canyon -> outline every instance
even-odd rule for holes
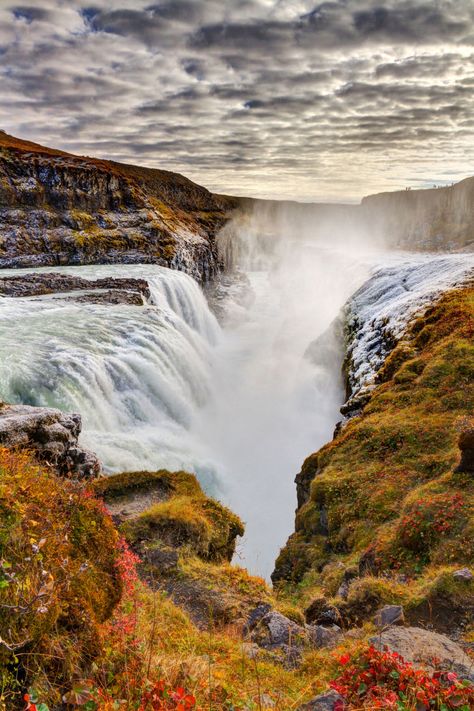
[[[104,634],[102,623],[142,600],[133,629],[139,644],[151,634],[147,655],[158,655],[174,684],[190,686],[215,708],[335,709],[349,702],[341,680],[326,694],[326,683],[342,676],[335,658],[361,654],[369,642],[399,653],[426,674],[435,671],[429,654],[440,657],[435,672],[472,682],[471,641],[474,599],[472,535],[473,289],[474,178],[446,188],[369,196],[359,205],[304,205],[215,195],[179,175],[67,154],[0,134],[0,398],[2,501],[7,513],[3,534],[22,580],[26,550],[53,535],[69,500],[74,501],[68,513],[72,588],[80,591],[72,602],[67,582],[58,594],[40,592],[46,566],[34,558],[39,595],[50,601],[44,624],[35,628],[19,613],[1,652],[8,662],[26,634],[48,655],[51,629],[63,664],[57,675],[57,691],[48,686],[53,671],[31,656],[34,682],[53,708],[61,708],[61,695],[70,690],[68,636],[74,634],[81,651],[75,674],[82,679],[90,675],[93,640]],[[119,534],[135,558],[139,578],[127,592],[127,575],[118,582],[121,556],[112,539]],[[192,679],[207,677],[205,656],[215,658],[215,680],[205,693]],[[193,639],[185,658],[194,671],[179,677],[183,639]],[[61,594],[75,612],[70,627],[61,610]],[[2,574],[15,607],[15,585],[7,567]],[[59,565],[48,542],[41,544],[50,567]],[[23,534],[18,527],[15,495],[23,504]],[[91,620],[85,635],[79,625],[85,609]],[[117,679],[122,677],[116,660],[107,661]],[[32,532],[44,514],[44,535]],[[44,486],[58,492],[50,501],[44,498]],[[91,595],[81,575],[88,570]]]

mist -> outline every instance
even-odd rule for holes
[[[222,232],[219,238],[220,253],[231,275],[218,285],[219,316],[223,331],[216,353],[211,395],[206,405],[198,414],[194,429],[195,436],[211,450],[222,488],[221,498],[243,518],[247,530],[236,558],[252,572],[269,577],[279,550],[292,530],[296,497],[294,478],[306,456],[331,439],[344,396],[341,368],[343,352],[339,315],[346,300],[368,277],[373,259],[373,245],[362,244],[361,235],[346,232],[329,220],[315,224],[314,215],[308,212],[263,203],[237,216]]]

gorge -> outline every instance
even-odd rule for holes
[[[472,415],[472,321],[471,298],[474,258],[470,249],[473,225],[471,179],[433,197],[433,191],[370,197],[359,206],[309,206],[216,196],[179,176],[66,154],[0,135],[0,213],[2,220],[0,291],[0,397],[5,403],[55,409],[83,417],[79,445],[96,453],[106,476],[93,483],[144,568],[140,576],[152,590],[163,591],[199,630],[240,626],[255,655],[263,648],[272,684],[284,668],[291,694],[277,708],[294,708],[322,684],[298,678],[298,666],[336,646],[360,642],[374,613],[385,604],[405,606],[408,622],[416,627],[426,621],[426,610],[439,595],[452,614],[451,627],[442,613],[430,626],[459,640],[472,622],[472,578],[451,581],[460,566],[469,565],[469,512],[443,547],[434,537],[420,553],[407,534],[395,533],[413,557],[386,542],[403,510],[408,517],[413,497],[426,486],[437,500],[470,493],[471,479],[452,481],[459,431],[470,427]],[[400,411],[414,403],[421,409],[396,430]],[[367,418],[380,411],[391,421],[372,422],[357,440]],[[463,651],[456,646],[462,676],[472,678]],[[261,640],[259,620],[267,619],[270,639]],[[271,637],[276,623],[284,626],[283,643]],[[253,576],[272,576],[274,591]],[[396,480],[386,491],[381,482],[395,472]],[[454,498],[449,513],[455,521],[460,499]],[[401,210],[412,228],[396,221]],[[333,663],[319,656],[316,668]],[[395,458],[399,450],[406,459],[406,467]],[[303,641],[293,651],[292,634]],[[382,564],[371,549],[376,540]],[[234,708],[218,701],[215,708]]]

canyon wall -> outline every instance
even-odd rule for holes
[[[233,199],[216,196],[182,176],[165,171],[141,168],[64,153],[20,140],[0,131],[0,267],[47,266],[66,264],[110,263],[155,263],[184,270],[200,279],[209,279],[218,267],[214,238],[234,204]]]

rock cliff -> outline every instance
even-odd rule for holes
[[[184,270],[200,279],[207,280],[219,268],[214,238],[236,202],[231,199],[215,195],[180,175],[165,171],[138,167],[73,155],[20,140],[0,131],[0,267],[49,266],[65,264],[112,263],[156,263]]]

